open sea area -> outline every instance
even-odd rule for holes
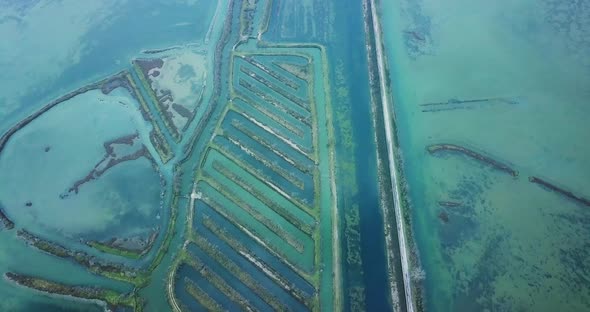
[[[590,0],[501,0],[495,1],[363,0],[0,0],[0,219],[0,312],[57,311],[165,312],[208,311],[555,311],[590,312],[590,98]]]

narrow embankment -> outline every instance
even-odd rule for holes
[[[371,12],[376,50],[379,79],[380,83],[382,108],[386,135],[388,156],[394,203],[396,221],[399,240],[401,264],[403,277],[405,298],[408,312],[414,312],[414,302],[412,290],[410,274],[409,253],[407,249],[407,242],[405,226],[403,222],[403,218],[399,185],[398,172],[394,149],[396,145],[394,141],[394,127],[392,123],[393,115],[391,111],[392,105],[388,90],[387,81],[388,81],[383,49],[382,32],[376,7],[376,0],[370,0]]]

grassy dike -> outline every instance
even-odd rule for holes
[[[54,256],[72,261],[86,268],[91,272],[105,277],[124,282],[134,285],[139,288],[145,286],[149,281],[149,274],[144,271],[138,271],[132,268],[126,267],[120,264],[102,261],[92,256],[80,251],[75,251],[62,246],[54,242],[41,238],[22,229],[17,231],[17,236],[31,246]]]
[[[138,251],[131,250],[115,247],[110,245],[95,241],[87,242],[87,245],[102,252],[130,259],[140,259],[143,253]]]
[[[126,295],[122,295],[115,291],[106,289],[82,286],[72,286],[58,283],[31,276],[10,272],[3,274],[6,279],[18,285],[36,290],[51,295],[58,295],[93,301],[105,302],[107,306],[111,310],[122,306],[131,308],[135,311],[142,311],[143,303],[141,299],[137,296],[135,292]]]
[[[152,88],[150,83],[145,76],[144,72],[140,66],[137,61],[132,61],[133,68],[143,87],[145,91],[155,107],[157,111],[164,123],[166,127],[176,143],[179,143],[181,139],[181,135],[166,111],[163,110],[162,105],[158,99]]]
[[[150,122],[153,126],[153,130],[150,134],[150,139],[154,147],[157,151],[164,165],[174,157],[174,156],[169,145],[164,136],[145,100],[141,94],[130,73],[127,73],[126,76],[127,80],[131,86],[135,98],[138,99],[140,105],[140,109],[145,119]]]

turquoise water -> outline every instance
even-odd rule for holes
[[[0,32],[5,40],[0,43],[0,63],[5,70],[4,83],[0,86],[2,107],[0,113],[0,122],[3,130],[55,97],[127,67],[131,59],[143,50],[160,49],[182,44],[200,42],[204,40],[215,12],[214,2],[199,0],[159,1],[110,0],[81,2],[73,1],[47,2],[41,1],[9,1],[4,3],[0,16]]]
[[[455,1],[444,3],[424,1],[382,1],[383,26],[404,168],[409,186],[415,237],[426,277],[424,282],[426,309],[436,311],[520,310],[525,311],[585,311],[589,309],[588,251],[586,238],[589,233],[587,204],[528,181],[534,175],[580,197],[590,197],[587,133],[587,123],[590,70],[587,56],[590,49],[588,16],[590,9],[588,1],[499,1],[489,2]],[[425,148],[430,145],[443,143],[461,145],[507,164],[519,173],[514,177],[461,153],[431,154]],[[453,207],[441,205],[441,201],[454,201]]]
[[[361,2],[329,1],[258,1],[252,23],[249,42],[240,45],[240,54],[269,53],[254,57],[266,70],[237,58],[234,62],[264,80],[247,78],[264,97],[244,90],[233,106],[243,113],[230,112],[219,127],[228,132],[227,138],[213,136],[234,89],[246,75],[241,73],[230,80],[232,49],[239,39],[241,1],[235,1],[229,13],[229,1],[114,1],[8,3],[0,12],[0,33],[11,39],[0,43],[0,63],[5,69],[0,86],[0,129],[4,131],[57,97],[124,70],[125,85],[106,94],[97,86],[58,104],[16,132],[0,152],[0,203],[15,226],[67,247],[143,270],[162,255],[147,284],[138,293],[145,301],[144,311],[171,310],[168,284],[171,280],[173,296],[195,309],[204,306],[187,293],[185,277],[200,282],[199,288],[227,308],[238,306],[225,301],[236,296],[222,291],[224,279],[240,294],[263,310],[280,303],[305,308],[322,306],[329,310],[382,310],[390,307],[384,241],[377,168],[376,130],[369,94],[367,54]],[[4,254],[0,259],[0,272],[18,272],[69,285],[92,285],[124,293],[130,292],[133,285],[104,278],[68,261],[29,248],[12,230],[0,231]],[[0,287],[15,299],[0,302],[0,309],[22,311],[31,309],[89,311],[97,307],[46,296],[3,280]],[[90,248],[85,241],[147,237],[154,231],[159,231],[152,251],[140,260],[126,259]],[[264,282],[265,291],[279,299],[259,298],[260,293],[248,279],[221,265],[203,239],[229,255],[232,262],[245,267],[248,275]],[[130,61],[163,58],[165,65],[145,76],[133,68]],[[154,102],[169,92],[175,102],[194,112],[194,119],[180,118],[176,109]],[[213,209],[200,201],[192,212],[193,186],[223,205]],[[268,218],[263,228],[259,221],[264,219],[237,208],[239,198],[247,199]],[[207,272],[179,263],[184,249],[205,263]],[[241,177],[263,192],[257,201],[234,182]],[[144,148],[146,157],[120,162],[98,176],[95,171],[110,167],[111,161],[134,154]],[[176,139],[160,110],[170,113],[175,126],[183,127],[182,137]],[[255,46],[255,37],[267,43],[298,44],[292,47]],[[170,160],[163,157],[156,140],[164,140],[170,149]],[[218,229],[226,229],[247,250],[228,245],[231,240]],[[240,159],[227,159],[214,152],[204,153],[211,144],[226,155],[238,155]],[[134,144],[116,143],[111,151],[108,142],[132,135]],[[243,257],[249,251],[275,271],[261,271],[259,260]],[[287,111],[277,110],[267,97],[291,106]],[[216,161],[236,176],[222,179]],[[296,287],[276,288],[277,275]],[[263,248],[251,237],[264,233]],[[184,68],[194,71],[193,80],[187,80]],[[260,120],[270,132],[248,119]],[[207,175],[207,180],[195,182],[198,175]],[[222,187],[212,182],[214,178],[225,182]],[[243,226],[255,234],[243,235]],[[270,209],[273,201],[283,208]],[[258,154],[243,153],[246,147]],[[30,256],[36,261],[19,261]],[[290,248],[280,247],[287,240]]]
[[[64,102],[37,119],[17,133],[1,152],[0,201],[4,210],[16,224],[16,228],[24,228],[36,234],[69,247],[95,254],[95,250],[89,249],[80,240],[106,240],[116,237],[147,237],[152,231],[165,229],[169,211],[162,206],[160,175],[145,158],[116,165],[99,178],[81,186],[79,192],[64,199],[59,198],[75,181],[83,178],[106,154],[103,142],[136,133],[144,143],[149,142],[151,127],[141,116],[136,101],[125,90],[117,89],[108,95],[92,90]],[[188,43],[200,44],[204,41],[217,6],[203,1],[149,2],[138,1],[44,2],[4,2],[0,14],[0,32],[5,39],[0,44],[0,62],[5,70],[0,77],[0,130],[5,131],[20,119],[41,107],[54,98],[129,67],[131,59],[140,55],[142,50],[163,48]],[[16,271],[72,285],[91,285],[123,292],[132,290],[129,285],[98,277],[78,266],[30,249],[11,232],[1,231],[0,236],[3,254],[0,262],[1,272]],[[0,311],[94,311],[103,309],[92,304],[76,303],[63,299],[54,299],[8,283],[2,278]],[[157,152],[147,143],[147,148],[157,160]],[[127,260],[100,255],[108,259],[131,263]],[[115,149],[115,153],[125,153],[125,146]]]
[[[124,93],[105,96],[95,90],[75,97],[36,119],[16,134],[6,146],[0,162],[0,169],[3,173],[0,182],[3,186],[0,192],[5,211],[17,223],[28,229],[39,227],[54,234],[60,233],[66,237],[88,238],[97,234],[104,240],[104,232],[117,233],[114,226],[125,222],[124,217],[129,218],[128,222],[144,217],[155,221],[155,214],[159,209],[158,200],[160,191],[158,175],[147,160],[137,163],[123,163],[106,172],[100,183],[90,183],[79,186],[79,194],[69,193],[68,198],[61,198],[76,181],[85,177],[90,169],[99,163],[106,153],[103,143],[125,135],[142,132],[147,137],[146,125],[137,111],[132,110],[118,101],[131,101]],[[142,189],[131,190],[131,183],[137,179],[146,183]],[[127,224],[125,231],[129,234],[141,229]],[[65,126],[63,120],[70,120]]]
[[[195,0],[157,1],[118,0],[77,2],[33,1],[6,1],[0,9],[0,100],[0,129],[3,133],[56,98],[121,72],[117,79],[88,88],[56,105],[14,133],[0,151],[0,208],[16,224],[13,230],[0,226],[0,273],[15,272],[69,285],[91,285],[123,294],[132,294],[144,300],[143,311],[194,310],[225,308],[368,311],[408,310],[401,273],[409,273],[417,311],[589,311],[588,251],[589,148],[586,143],[590,74],[589,7],[586,1],[527,0],[486,2],[417,0],[377,0],[395,119],[398,144],[393,150],[398,159],[407,220],[410,254],[410,272],[402,271],[390,180],[387,145],[379,80],[372,17],[364,10],[371,1],[333,0],[215,1]],[[103,311],[97,304],[43,294],[2,279],[0,283],[0,311]],[[15,233],[22,229],[76,251],[143,271],[107,278],[77,264],[30,247]],[[88,241],[146,241],[155,232],[153,247],[143,255],[115,254],[86,245]],[[136,64],[154,66],[144,72]]]

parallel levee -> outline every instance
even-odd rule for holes
[[[313,114],[315,105],[311,70],[313,58],[287,54],[252,54],[235,52],[232,58],[231,98],[210,142],[197,173],[189,241],[185,247],[186,255],[176,273],[175,293],[183,308],[215,309],[288,310],[318,310],[320,279],[323,265],[319,263],[320,223],[318,148],[314,139],[318,130]]]

